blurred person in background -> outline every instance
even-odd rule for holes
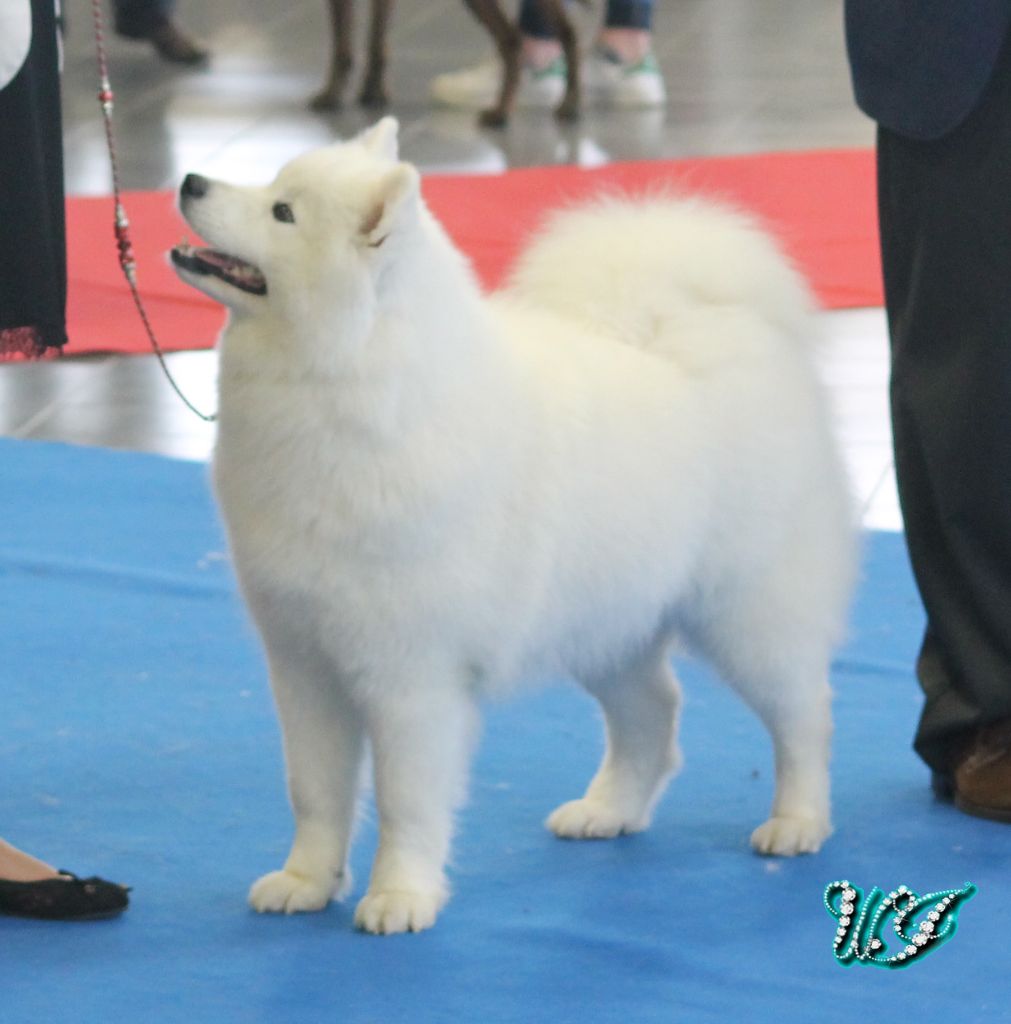
[[[609,106],[642,109],[660,107],[666,103],[666,89],[652,48],[653,0],[607,0],[604,23],[586,63],[584,85],[587,101]],[[537,0],[522,0],[519,17],[522,40],[520,80],[516,95],[516,106],[522,108],[555,109],[565,93],[567,69],[561,46],[553,27],[544,17]],[[498,95],[502,73],[501,60],[492,58],[473,67],[440,75],[432,80],[430,87],[432,98],[441,105],[471,109],[483,109],[492,105]]]

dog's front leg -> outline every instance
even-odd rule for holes
[[[296,828],[293,845],[283,868],[263,876],[250,888],[249,901],[257,911],[291,913],[323,909],[335,895],[339,899],[350,890],[351,879],[347,864],[365,744],[364,720],[320,662],[278,655],[268,650],[272,683],[283,733],[289,792]]]
[[[329,74],[321,91],[314,95],[309,104],[312,109],[324,111],[336,110],[341,107],[345,85],[353,64],[352,53],[352,10],[353,0],[329,0],[329,9],[332,41]]]
[[[471,699],[462,688],[450,691],[443,681],[435,691],[416,686],[392,699],[388,696],[370,715],[369,730],[374,755],[374,778],[380,829],[379,843],[368,891],[357,907],[355,922],[360,929],[381,935],[431,928],[449,893],[444,868],[449,853],[454,809],[465,796],[467,771],[476,728],[476,713]]]
[[[491,35],[501,58],[503,67],[503,78],[498,100],[495,106],[479,114],[479,123],[486,127],[502,127],[506,125],[514,103],[515,95],[519,82],[521,45],[522,41],[519,29],[504,14],[497,0],[466,0],[467,5],[475,16]]]
[[[364,106],[374,108],[387,106],[389,100],[385,81],[387,62],[387,40],[393,4],[393,0],[372,0],[366,72],[358,101]]]
[[[581,58],[577,34],[566,10],[565,0],[538,0],[542,14],[554,29],[563,51],[567,65],[566,89],[562,100],[555,111],[555,116],[561,120],[577,120],[581,113]]]

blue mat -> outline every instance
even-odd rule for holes
[[[390,1022],[476,1024],[503,1022],[848,1022],[910,1014],[928,1019],[1011,1021],[1005,928],[1011,901],[1011,829],[965,817],[930,798],[925,771],[909,747],[921,697],[910,670],[922,623],[900,536],[871,535],[849,641],[836,664],[835,835],[818,856],[767,861],[750,853],[746,836],[766,815],[771,788],[768,740],[748,712],[697,665],[679,666],[688,696],[682,737],[687,761],[646,834],[605,843],[567,844],[551,837],[540,822],[555,805],[580,793],[600,756],[601,736],[595,708],[576,688],[563,686],[489,709],[469,806],[461,817],[453,876],[455,897],[432,932],[383,940],[351,931],[352,903],[297,918],[258,917],[244,904],[248,883],[284,860],[290,835],[278,733],[257,644],[235,594],[203,467],[140,455],[0,441],[0,499],[6,530],[0,549],[4,643],[0,743],[0,835],[76,872],[102,875],[134,885],[132,909],[116,921],[73,926],[0,918],[0,1020],[7,1024],[44,1022]],[[831,950],[836,925],[821,903],[825,884],[841,877],[868,889],[906,885],[922,893],[975,883],[979,893],[962,907],[958,935],[903,970],[838,965]],[[370,817],[352,858],[360,896],[376,839]]]

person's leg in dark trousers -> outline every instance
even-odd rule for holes
[[[66,343],[65,311],[67,290],[66,244],[58,46],[54,4],[49,0],[34,0],[32,7],[32,43],[27,59],[11,82],[0,90],[0,358],[13,354],[37,356]]]
[[[878,142],[879,207],[887,310],[892,344],[892,412],[897,477],[911,560],[929,621],[917,669],[926,699],[915,742],[916,750],[934,771],[950,775],[980,727],[994,727],[1011,717],[1011,48],[1008,44],[983,102],[963,125],[939,141],[919,142],[880,128]]]
[[[604,24],[606,28],[625,28],[649,32],[652,28],[652,20],[654,0],[608,0],[605,9]],[[523,0],[519,14],[519,26],[524,35],[544,39],[551,39],[555,37],[554,29],[549,20],[545,18],[541,6],[533,0]]]
[[[589,91],[609,105],[646,108],[662,106],[666,101],[665,85],[652,49],[652,33],[654,0],[608,0],[605,6],[604,23],[591,53],[588,73]],[[536,61],[545,59],[544,54],[557,59],[557,42],[554,50],[545,49],[555,38],[553,27],[535,0],[524,0],[520,7],[519,26],[531,54]]]

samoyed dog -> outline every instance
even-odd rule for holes
[[[380,835],[372,873],[354,921],[369,933],[416,931],[430,927],[449,896],[445,874],[455,810],[464,797],[480,699],[523,681],[570,676],[597,698],[606,718],[606,753],[584,795],[556,809],[546,823],[561,838],[605,838],[643,830],[680,759],[677,739],[680,693],[669,659],[676,640],[709,661],[760,717],[772,736],[776,779],[771,815],[750,837],[760,854],[816,852],[829,833],[830,656],[843,628],[853,573],[854,539],[847,489],[812,363],[812,301],[804,284],[770,239],[738,214],[694,199],[605,199],[559,214],[530,246],[504,290],[489,297],[422,201],[417,170],[397,159],[397,123],[388,117],[356,138],[297,157],[267,187],[238,187],[190,174],[181,186],[181,212],[213,249],[179,246],[172,259],[181,277],[231,310],[220,344],[220,412],[213,476],[241,589],[263,642],[282,729],[295,836],[287,862],[252,885],[250,902],[259,911],[317,911],[351,886],[347,865],[363,762],[369,748]]]

